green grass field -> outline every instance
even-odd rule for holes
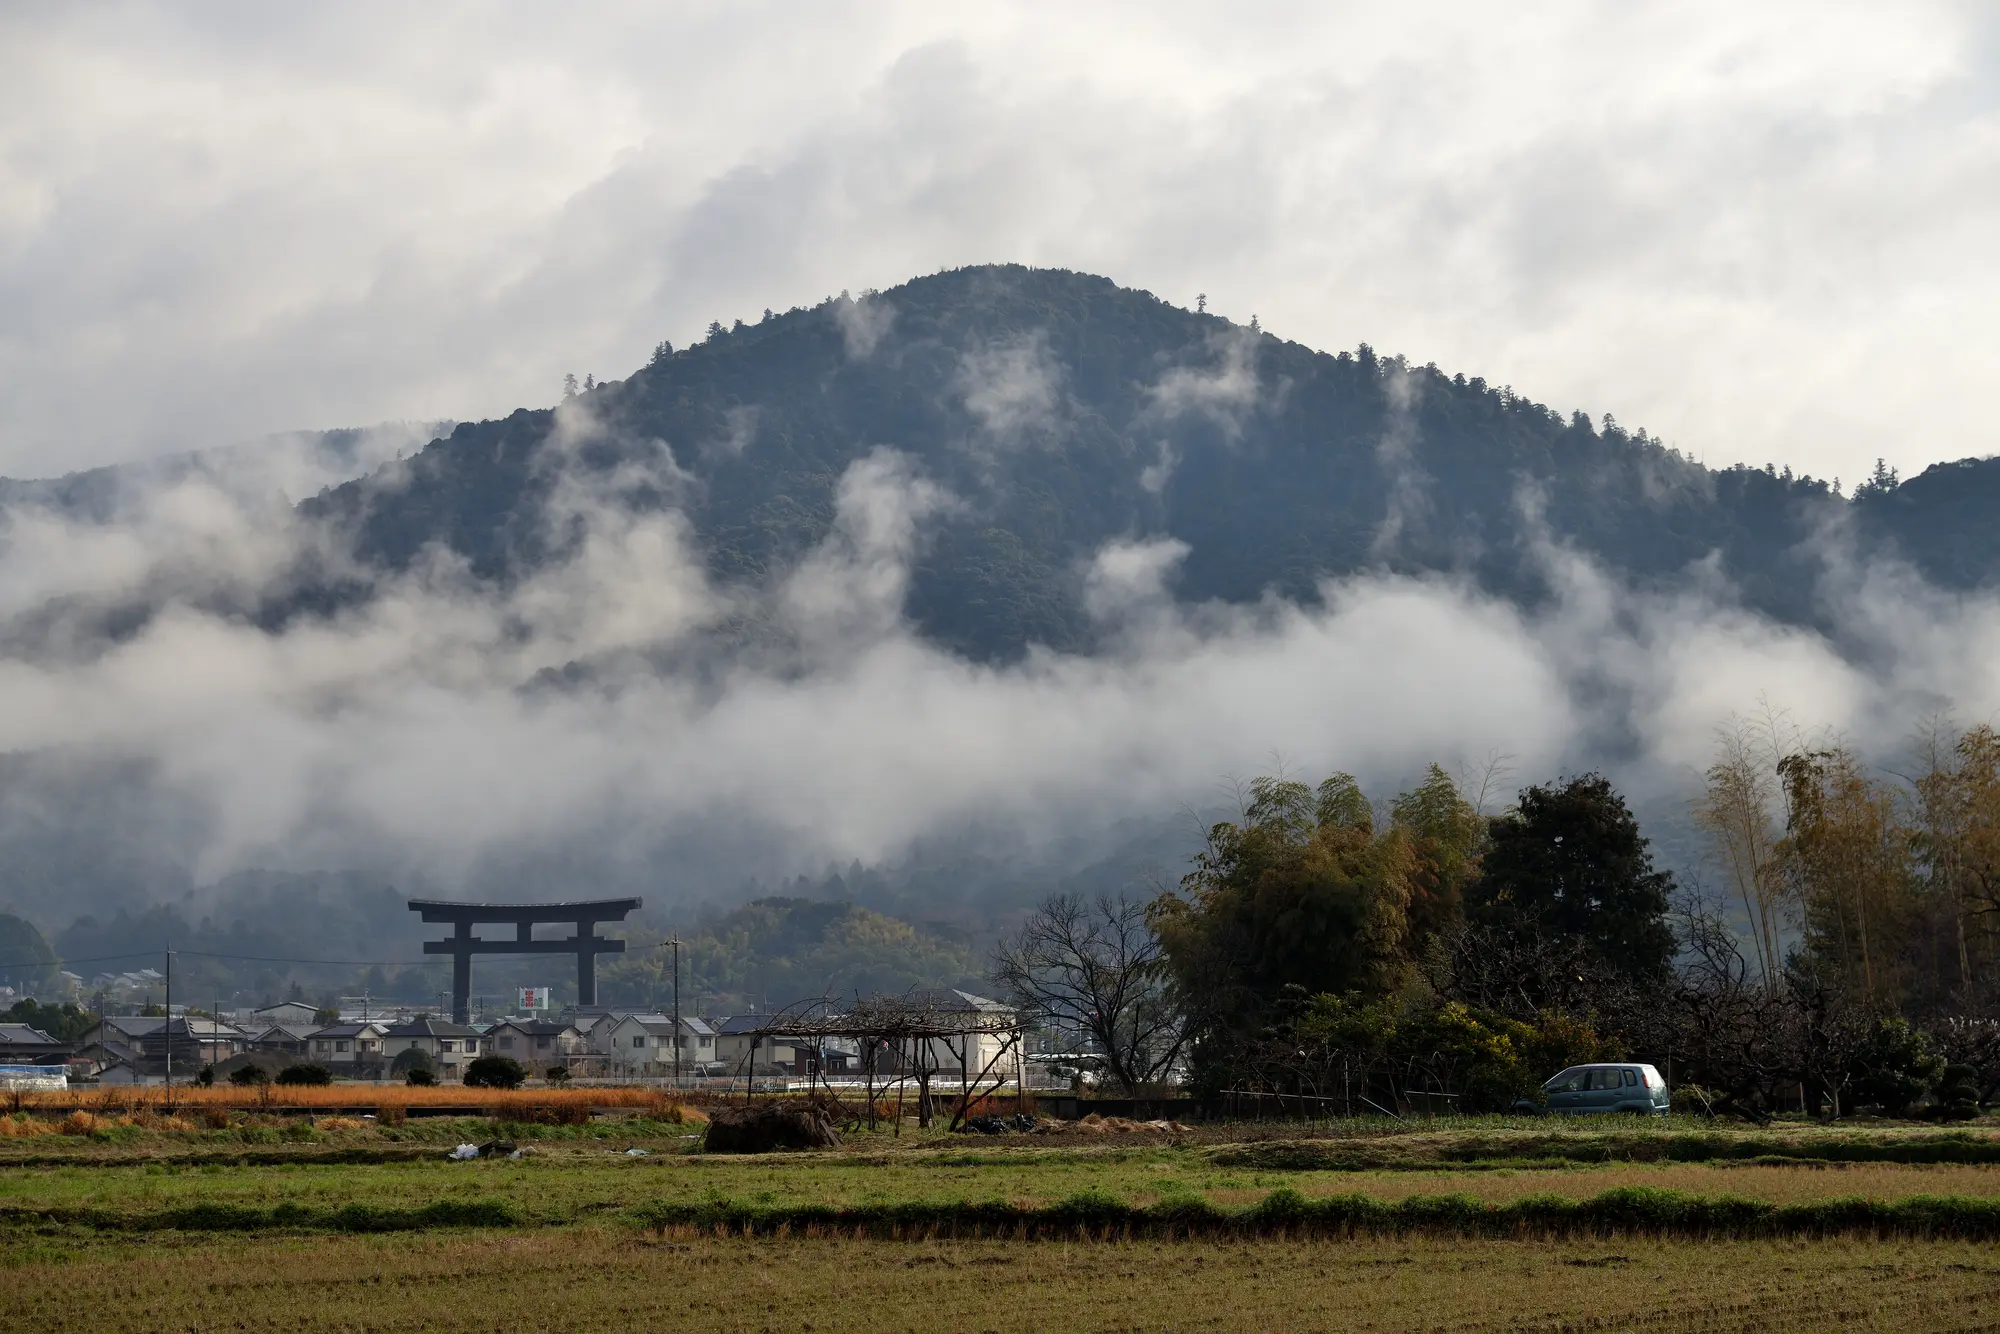
[[[1310,1138],[1108,1137],[1094,1141],[868,1136],[840,1151],[758,1157],[703,1156],[684,1127],[648,1122],[526,1129],[468,1121],[243,1135],[242,1128],[0,1139],[0,1328],[42,1328],[83,1311],[104,1328],[505,1328],[874,1329],[937,1322],[974,1329],[1450,1328],[1988,1328],[2000,1275],[2000,1136],[1984,1129],[1781,1127],[1760,1132],[1593,1124],[1318,1128]],[[446,1147],[502,1130],[522,1136],[526,1158],[450,1162]]]

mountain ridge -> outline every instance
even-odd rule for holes
[[[1820,624],[1818,545],[1836,531],[1865,559],[1899,553],[1944,588],[1980,587],[2000,577],[2000,545],[1982,516],[2000,510],[2000,460],[1961,460],[1844,500],[1815,479],[1745,466],[1711,470],[1646,435],[1557,413],[1510,390],[1361,349],[1332,355],[1068,271],[991,266],[935,274],[859,300],[841,297],[711,335],[578,399],[600,430],[571,459],[586,470],[649,465],[693,479],[681,495],[638,498],[687,513],[712,577],[766,583],[826,538],[843,472],[878,445],[906,454],[962,503],[934,525],[910,586],[908,616],[930,638],[975,659],[1014,658],[1031,644],[1087,652],[1097,641],[1078,570],[1106,542],[1157,537],[1186,543],[1174,590],[1188,601],[1316,600],[1320,580],[1366,572],[1463,574],[1497,595],[1532,603],[1550,592],[1537,552],[1545,537],[1571,545],[1639,586],[1675,584],[1712,562],[1749,607],[1792,624]],[[505,418],[462,424],[409,459],[306,500],[300,513],[354,534],[363,558],[395,570],[439,542],[486,579],[513,579],[557,554],[541,520],[550,483],[536,459],[559,431],[559,409],[521,409]]]

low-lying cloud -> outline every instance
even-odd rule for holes
[[[1638,796],[1673,796],[1706,761],[1716,724],[1767,697],[1887,753],[1923,711],[1952,703],[1967,718],[2000,708],[2000,604],[1930,591],[1905,570],[1826,563],[1829,601],[1843,608],[1839,640],[1768,622],[1693,581],[1678,593],[1634,593],[1550,536],[1541,552],[1558,597],[1529,612],[1450,579],[1368,575],[1325,583],[1319,604],[1181,605],[1170,594],[1183,543],[1137,538],[1105,546],[1080,574],[1108,642],[1092,657],[1037,650],[1012,666],[973,664],[922,640],[901,617],[902,598],[929,525],[960,502],[899,454],[881,449],[848,469],[827,538],[767,588],[721,587],[705,572],[682,514],[635,498],[671,494],[675,471],[591,475],[559,443],[596,429],[578,416],[546,450],[568,553],[517,585],[484,583],[440,550],[398,575],[360,569],[329,533],[203,476],[182,477],[94,519],[23,502],[4,515],[0,751],[58,758],[138,785],[121,798],[201,882],[242,867],[368,868],[452,891],[527,890],[520,867],[565,867],[564,892],[640,882],[660,901],[729,893],[746,877],[813,871],[830,861],[892,862],[923,839],[976,828],[1022,856],[1136,819],[1214,803],[1219,777],[1285,763],[1311,774],[1346,768],[1380,791],[1428,763],[1506,753],[1524,780],[1601,764]],[[225,597],[305,558],[373,580],[373,596],[337,614],[264,629]],[[151,609],[96,638],[74,630],[107,604]]]

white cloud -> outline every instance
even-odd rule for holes
[[[1047,348],[1046,339],[1038,333],[995,345],[982,345],[962,354],[954,381],[967,409],[984,434],[983,445],[1005,447],[1045,434],[1056,427],[1062,372]]]
[[[2000,151],[1993,14],[1968,0],[1636,7],[1603,2],[1492,8],[1467,4],[1063,7],[581,5],[556,16],[530,7],[63,7],[0,16],[0,471],[44,472],[303,425],[497,413],[553,398],[564,371],[623,374],[661,338],[954,264],[1004,259],[1091,269],[1187,304],[1206,291],[1217,309],[1318,347],[1376,346],[1648,428],[1712,462],[1768,459],[1853,481],[1880,452],[1905,467],[1994,448],[1976,385],[2000,350],[1990,312],[2000,294]]]
[[[1841,644],[1740,611],[1714,589],[1638,596],[1560,545],[1542,552],[1557,598],[1529,613],[1447,580],[1365,576],[1325,585],[1321,605],[1177,606],[1164,594],[1184,544],[1134,539],[1105,546],[1083,572],[1088,598],[1111,636],[1095,656],[1037,651],[1010,667],[972,664],[918,638],[898,610],[927,525],[954,502],[902,455],[881,450],[854,464],[838,488],[838,520],[822,545],[763,591],[710,587],[675,511],[654,505],[659,480],[625,472],[591,481],[550,450],[567,553],[520,587],[484,585],[441,555],[383,583],[373,601],[271,633],[212,599],[245,583],[244,552],[268,569],[325,538],[275,510],[168,487],[109,523],[61,525],[15,510],[4,565],[48,597],[90,606],[148,597],[158,613],[113,638],[79,638],[55,653],[37,599],[10,600],[0,667],[0,751],[99,763],[140,788],[128,801],[202,880],[242,867],[371,867],[445,887],[482,888],[551,856],[571,875],[640,877],[659,900],[733,892],[745,875],[782,876],[853,858],[893,862],[925,839],[983,828],[1018,855],[1210,800],[1218,775],[1260,771],[1275,751],[1306,772],[1343,768],[1386,790],[1436,758],[1450,764],[1506,752],[1524,781],[1598,763],[1638,797],[1673,798],[1707,757],[1715,725],[1769,697],[1886,755],[1924,711],[1948,700],[1968,719],[2000,707],[2000,604],[1943,596],[1895,569],[1827,567],[1844,593]]]

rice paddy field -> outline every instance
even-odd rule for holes
[[[840,1150],[753,1157],[701,1153],[699,1112],[637,1102],[593,1118],[413,1117],[398,1125],[352,1117],[143,1111],[50,1131],[59,1109],[15,1113],[0,1145],[0,1330],[76,1322],[109,1329],[623,1329],[659,1325],[691,1330],[986,1329],[2000,1329],[2000,1133],[1982,1128],[1781,1126],[1761,1130],[1504,1122],[1296,1127],[1096,1136],[859,1135]],[[519,1151],[453,1162],[451,1147],[499,1140]]]

